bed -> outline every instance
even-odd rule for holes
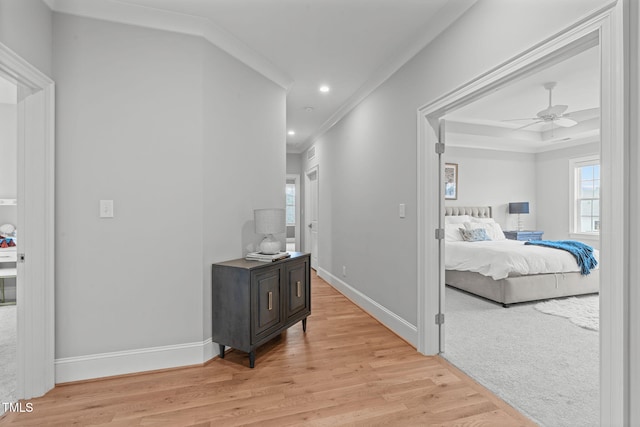
[[[599,293],[599,270],[595,267],[589,275],[582,275],[573,255],[562,250],[526,245],[522,242],[505,239],[500,227],[492,218],[492,211],[490,207],[445,207],[445,283],[450,286],[494,301],[507,307],[511,304],[554,298],[596,293]],[[459,228],[475,229],[483,228],[483,234],[492,240],[468,242],[461,240]]]

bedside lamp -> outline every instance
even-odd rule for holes
[[[254,209],[255,231],[256,233],[266,235],[259,247],[261,253],[266,254],[275,254],[280,252],[280,241],[274,238],[273,234],[284,233],[285,231],[285,209]]]
[[[521,214],[529,214],[529,202],[509,202],[509,214],[518,214],[518,221],[517,230],[522,232]]]

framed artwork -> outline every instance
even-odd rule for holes
[[[444,174],[445,196],[445,200],[457,200],[458,194],[458,164],[452,163],[445,163]]]

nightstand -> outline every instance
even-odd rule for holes
[[[542,240],[543,231],[504,231],[505,236],[507,239],[523,241],[538,240]]]

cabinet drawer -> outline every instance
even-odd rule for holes
[[[308,290],[307,281],[307,269],[308,267],[306,262],[301,262],[287,267],[287,275],[286,279],[287,287],[287,313],[289,318],[308,308],[308,301],[307,294]]]
[[[281,269],[276,268],[261,272],[253,272],[252,284],[256,287],[252,293],[253,298],[252,311],[254,314],[253,336],[259,338],[270,333],[272,328],[278,328],[282,320],[281,311],[281,294],[280,290],[281,276]]]

